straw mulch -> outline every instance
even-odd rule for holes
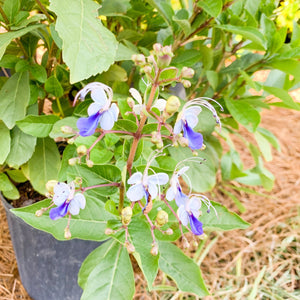
[[[186,251],[201,265],[203,275],[212,295],[205,300],[218,299],[300,299],[300,192],[300,112],[274,108],[263,113],[262,126],[272,131],[279,138],[281,145],[281,152],[273,151],[273,161],[267,163],[267,167],[276,177],[275,186],[271,193],[267,193],[261,188],[256,188],[256,191],[268,195],[264,196],[235,191],[226,187],[231,192],[243,203],[247,210],[242,216],[247,221],[252,224],[250,228],[245,230],[217,233],[211,233],[203,243],[203,249],[197,252],[195,247]],[[4,210],[0,206],[0,300],[13,299],[29,299],[21,284],[7,226]],[[145,281],[139,271],[136,275],[136,285],[137,289],[135,299],[188,299],[188,295],[184,293],[174,291],[173,284],[169,278],[160,273],[154,285],[170,285],[170,291],[164,292],[159,291],[147,292]],[[236,207],[230,198],[216,190],[212,198],[237,211]],[[250,155],[241,147],[243,159],[250,162]],[[242,130],[242,135],[247,135],[246,131]],[[189,299],[198,299],[192,295]]]

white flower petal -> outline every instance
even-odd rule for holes
[[[135,173],[128,179],[127,183],[130,184],[134,184],[141,183],[142,179],[142,175],[143,176],[141,172],[137,172]]]
[[[141,105],[142,105],[142,98],[140,94],[136,89],[132,88],[130,88],[129,91],[133,98]]]
[[[55,204],[55,205],[59,206],[65,202],[68,198],[70,193],[70,189],[68,185],[67,184],[62,182],[58,182],[55,186],[54,188],[54,192],[53,201]]]
[[[184,207],[184,205],[181,205],[178,210],[177,213],[179,218],[181,222],[184,226],[187,226],[189,222],[189,216],[187,212]]]
[[[144,106],[144,105],[137,104],[139,105],[134,105],[133,107],[133,111],[136,115],[140,115],[142,110],[143,110]]]
[[[189,168],[189,166],[185,166],[181,168],[177,173],[178,176],[182,176]]]
[[[200,216],[200,210],[202,203],[200,199],[196,197],[192,197],[189,202],[188,207],[192,214],[197,218]]]
[[[100,118],[99,121],[101,128],[105,130],[110,130],[114,126],[114,122],[115,123],[113,114],[109,111],[105,111]]]
[[[141,200],[145,195],[145,190],[142,184],[141,183],[132,186],[128,189],[126,194],[129,200],[133,202],[136,201]]]
[[[103,107],[106,103],[108,100],[105,92],[102,86],[98,86],[96,87],[91,89],[91,97],[95,103],[97,103]]]
[[[148,176],[148,183],[163,185],[167,183],[169,180],[169,176],[165,173],[158,173]]]
[[[80,210],[79,202],[74,199],[72,200],[71,201],[69,205],[68,211],[73,215],[78,215]]]
[[[84,209],[86,205],[86,200],[84,195],[80,193],[78,193],[73,197],[75,198],[71,201],[77,201],[79,203],[79,207],[82,209]]]
[[[87,111],[89,116],[91,116],[99,112],[100,110],[103,106],[98,103],[92,102],[94,103],[89,104],[91,105],[89,106]]]
[[[166,195],[166,199],[169,201],[172,201],[174,198],[175,200],[176,190],[174,192],[174,188],[171,186],[167,191]]]
[[[113,116],[114,120],[115,121],[117,121],[118,120],[119,110],[118,106],[114,103],[113,103],[110,108],[109,111]]]
[[[148,186],[148,191],[152,198],[153,199],[155,199],[156,198],[158,194],[158,190],[157,185],[153,183],[149,183]]]
[[[180,118],[175,124],[174,127],[174,134],[179,134],[182,130],[183,126],[183,122]]]
[[[152,107],[154,107],[158,109],[158,110],[162,112],[162,110],[163,112],[166,106],[166,103],[167,101],[163,99],[157,99]]]

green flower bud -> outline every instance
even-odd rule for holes
[[[66,227],[64,231],[64,238],[67,239],[71,239],[72,236],[70,231],[69,227]]]
[[[57,185],[58,181],[56,180],[49,180],[46,184],[46,188],[49,193],[52,194],[54,193],[54,187]]]
[[[75,158],[72,158],[68,160],[68,164],[71,166],[74,166],[78,163],[80,163],[80,159],[77,157],[73,157]]]
[[[184,78],[193,78],[194,74],[195,74],[195,72],[192,68],[184,67],[183,67],[181,71],[181,76]]]
[[[74,133],[73,129],[69,126],[62,126],[61,128],[61,132],[65,134],[67,134]]]
[[[161,134],[156,131],[153,131],[151,134],[151,142],[155,144],[161,143],[162,141]]]
[[[123,208],[121,214],[122,224],[124,225],[128,225],[130,223],[132,215],[132,209],[129,205],[128,207]]]
[[[174,55],[172,51],[172,47],[170,46],[164,46],[162,49],[162,53],[165,55],[170,55],[172,58]]]
[[[173,230],[170,228],[169,227],[166,231],[167,236],[168,235],[172,235],[173,234]]]
[[[161,44],[157,43],[156,42],[153,46],[153,50],[157,53],[160,53],[161,52],[163,48]]]
[[[200,149],[202,151],[206,149],[206,145],[204,143]]]
[[[167,212],[163,211],[165,210],[160,210],[157,215],[155,223],[156,226],[160,227],[164,225],[168,222],[168,216]]]
[[[187,139],[183,137],[179,137],[178,141],[181,146],[183,147],[187,147],[188,145],[188,140]]]
[[[158,246],[155,242],[155,244],[152,244],[152,247],[150,251],[151,255],[156,256],[158,255]]]
[[[85,145],[81,145],[77,147],[77,152],[79,156],[83,156],[87,154],[87,147]]]
[[[132,109],[133,108],[135,104],[134,100],[130,97],[128,97],[127,100],[127,102],[130,108]]]
[[[149,74],[152,72],[152,67],[150,65],[146,65],[143,69],[144,73]]]
[[[105,231],[105,235],[110,235],[114,233],[114,232],[115,231],[110,228],[106,228]]]
[[[184,249],[188,249],[190,246],[190,245],[186,238],[184,238],[182,242],[183,247]]]
[[[82,183],[82,178],[80,177],[76,177],[74,181],[75,184],[77,185],[81,185]]]
[[[133,56],[131,57],[135,64],[138,65],[144,65],[146,61],[145,60],[145,56],[141,54],[133,54],[135,55],[131,55]]]
[[[126,247],[129,254],[131,254],[135,252],[135,248],[134,245],[128,242],[126,244],[125,242],[125,247]]]
[[[86,160],[86,163],[89,168],[92,168],[94,164],[92,160]]]
[[[69,139],[68,138],[67,143],[71,145],[74,144],[75,138],[74,137]]]
[[[43,213],[48,209],[46,208],[41,208],[41,209],[36,211],[35,214],[35,216],[40,217],[44,214]]]
[[[193,151],[192,152],[193,156],[198,156],[198,152],[195,150]]]
[[[185,88],[187,88],[191,87],[191,82],[188,80],[182,80],[181,82]]]
[[[180,106],[180,101],[178,97],[174,96],[170,96],[167,100],[165,110],[169,115],[171,115],[178,111],[178,110]]]
[[[157,64],[160,69],[162,69],[168,67],[170,65],[172,58],[173,57],[167,54],[164,55],[160,56],[158,56],[157,60]]]

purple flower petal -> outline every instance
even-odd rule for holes
[[[96,113],[96,114],[89,116],[91,117],[83,118],[79,118],[77,122],[77,126],[79,129],[80,130],[79,133],[81,136],[91,136],[95,131],[98,125],[101,115],[100,113]]]
[[[51,209],[49,215],[52,220],[56,220],[65,216],[67,213],[70,202],[66,203],[65,201],[63,204],[57,207]]]
[[[187,122],[185,125],[184,123],[183,129],[184,133],[183,136],[188,139],[189,145],[189,146],[192,150],[201,149],[201,148],[203,144],[203,137],[201,133],[195,132],[193,130],[188,124]]]
[[[202,235],[203,233],[203,229],[202,225],[203,226],[202,222],[201,222],[192,214],[190,215],[189,216],[190,224],[192,232],[196,235]]]
[[[185,204],[188,199],[188,198],[182,191],[180,187],[177,187],[177,192],[175,196],[175,201],[178,207],[182,206],[180,205],[185,205]]]

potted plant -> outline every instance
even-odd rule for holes
[[[59,240],[74,239],[63,243],[67,245],[79,239],[101,242],[110,239],[87,257],[79,272],[79,283],[84,291],[81,299],[132,299],[134,292],[134,280],[130,257],[136,260],[146,279],[150,291],[159,268],[174,280],[180,290],[203,296],[208,294],[198,266],[171,242],[181,239],[183,247],[187,247],[207,230],[228,230],[247,227],[248,223],[219,203],[210,200],[202,193],[213,188],[220,166],[223,182],[235,181],[249,185],[263,185],[268,191],[272,188],[274,177],[263,165],[263,159],[270,160],[270,144],[279,149],[275,135],[259,126],[261,109],[275,105],[298,110],[300,105],[293,102],[287,91],[299,83],[299,38],[299,27],[296,23],[290,43],[285,43],[286,29],[276,27],[272,19],[276,4],[263,1],[256,7],[247,2],[215,1],[193,1],[187,2],[153,1],[74,1],[26,1],[5,1],[0,11],[5,32],[0,36],[1,54],[0,67],[9,69],[12,75],[2,78],[0,124],[2,147],[0,157],[2,168],[0,189],[6,198],[17,199],[19,195],[14,183],[29,180],[35,190],[48,198],[32,205],[12,210],[14,214],[32,226],[49,233]],[[255,166],[246,171],[231,138],[232,133],[241,137],[253,155]],[[253,73],[264,68],[273,69],[266,83],[262,84],[252,79]],[[254,96],[248,92],[250,88],[279,97],[282,101],[270,102],[263,96]],[[239,135],[239,126],[244,126],[256,139],[257,145]],[[217,136],[223,139],[230,149],[225,154]],[[239,210],[245,209],[239,201],[233,197]],[[189,242],[185,235],[189,231],[193,237]],[[180,86],[181,93],[175,96],[174,91]]]

